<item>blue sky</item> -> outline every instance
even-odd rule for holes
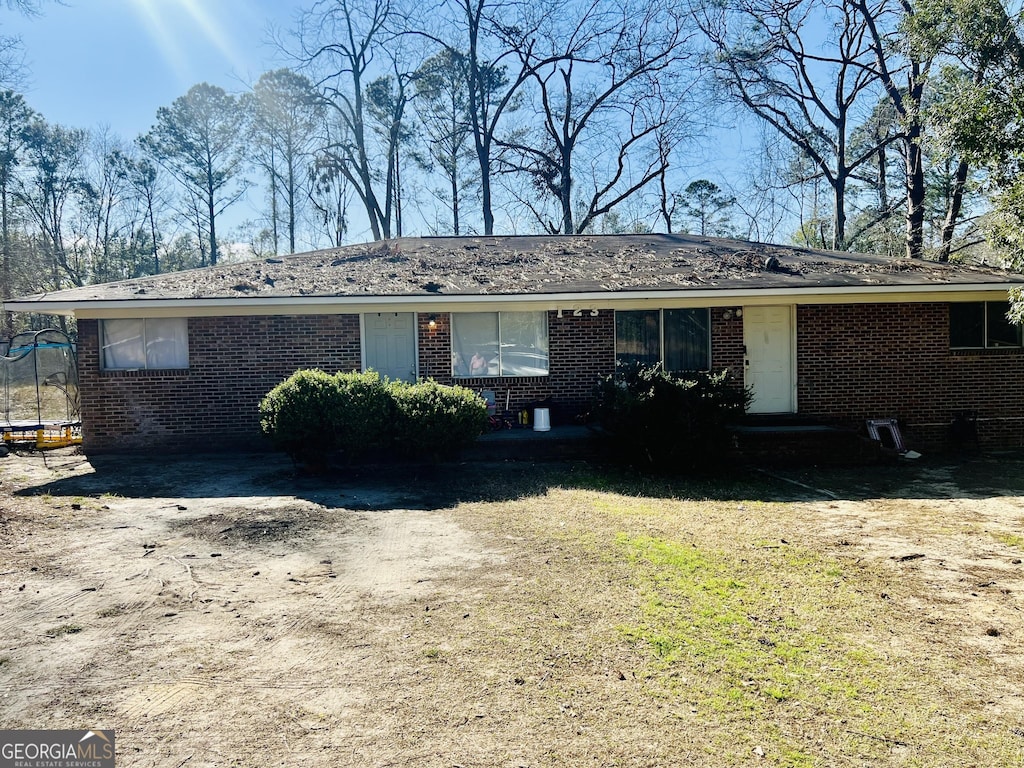
[[[129,142],[148,131],[155,122],[157,108],[169,105],[196,83],[207,82],[240,94],[264,72],[289,63],[270,41],[270,28],[291,32],[297,15],[311,6],[314,0],[42,0],[42,14],[25,18],[0,3],[0,34],[21,36],[31,82],[23,89],[29,105],[51,123],[92,130],[107,129],[115,136]],[[705,176],[723,184],[720,143],[709,156],[705,147],[688,147],[680,188],[690,179]],[[231,207],[223,223],[233,228],[256,213],[258,191],[250,191],[248,200]],[[356,240],[369,237],[369,231],[360,225],[357,211],[350,237]],[[727,128],[722,134],[730,146],[738,146],[741,136]]]
[[[25,94],[29,104],[49,121],[72,127],[92,129],[105,126],[128,141],[150,129],[159,106],[166,106],[196,83],[206,81],[237,93],[265,71],[284,64],[267,37],[268,24],[289,28],[296,12],[307,4],[285,0],[66,0],[64,5],[46,2],[41,16],[27,18],[6,9],[0,11],[0,32],[21,36],[31,78]]]

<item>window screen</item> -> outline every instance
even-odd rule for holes
[[[965,302],[949,304],[950,340],[951,348],[975,348],[1020,347],[1022,343],[1021,328],[1007,320],[1006,315],[1009,310],[1009,302]]]
[[[666,370],[673,372],[696,371],[708,370],[710,366],[709,353],[710,342],[709,309],[677,309],[664,311],[664,357]]]
[[[1021,327],[1011,323],[1006,317],[1009,310],[1009,302],[986,302],[986,347],[1021,347]]]
[[[637,364],[652,365],[661,361],[660,344],[660,310],[645,310],[643,311],[616,311],[615,316],[616,338],[616,359],[619,364]]]

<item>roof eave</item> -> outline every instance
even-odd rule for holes
[[[954,295],[958,301],[979,300],[1005,294],[1011,288],[1024,286],[1024,282],[810,287],[675,289],[545,293],[541,294],[437,294],[374,296],[359,295],[204,298],[146,298],[82,300],[59,300],[42,297],[10,300],[3,304],[6,311],[85,317],[125,316],[126,312],[182,316],[272,314],[312,314],[335,313],[340,308],[356,311],[404,310],[443,311],[489,305],[528,305],[534,308],[567,309],[579,304],[587,308],[672,302],[694,306],[729,306],[737,304],[771,304],[872,303],[880,300],[906,302],[947,301]]]

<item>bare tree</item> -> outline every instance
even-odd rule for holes
[[[37,117],[26,130],[26,150],[29,168],[28,173],[19,177],[16,196],[29,212],[39,232],[40,275],[45,275],[50,288],[57,289],[70,283],[75,286],[85,285],[90,279],[90,265],[81,259],[81,253],[66,234],[67,217],[80,196],[94,194],[83,176],[84,156],[87,148],[88,134],[82,130],[64,128],[58,125],[51,125]]]
[[[392,17],[392,3],[388,0],[318,0],[302,18],[298,34],[300,49],[297,55],[301,66],[313,73],[324,107],[332,113],[332,120],[342,127],[333,134],[333,141],[323,147],[317,166],[346,179],[365,210],[373,239],[391,238],[391,202],[386,191],[378,188],[379,179],[390,174],[381,173],[379,155],[369,123],[366,88],[378,75],[376,58],[383,53],[394,36],[387,26]]]
[[[333,160],[322,158],[324,163],[316,162],[308,171],[309,176],[308,197],[310,203],[315,211],[319,237],[325,237],[331,246],[339,247],[345,243],[350,229],[350,216],[349,209],[355,196],[348,178],[340,172]],[[346,129],[344,125],[331,120],[334,116],[333,112],[326,112],[321,128],[324,143],[328,147],[345,142]]]
[[[11,91],[5,91],[0,94],[0,261],[0,299],[10,298],[12,294],[12,261],[14,257],[12,245],[12,231],[15,175],[23,161],[28,129],[35,115],[21,95]],[[11,312],[4,311],[0,335],[9,336],[13,330]]]
[[[557,220],[546,219],[542,207],[523,197],[538,220],[550,232],[581,233],[596,219],[659,178],[668,169],[670,125],[680,117],[677,107],[686,89],[678,68],[687,57],[688,31],[671,3],[649,2],[612,4],[593,2],[580,15],[541,25],[537,40],[508,39],[534,87],[538,129],[527,129],[519,136],[498,141],[507,152],[503,166],[529,174],[536,189],[557,200]]]
[[[464,55],[446,48],[425,61],[417,71],[414,83],[417,95],[416,112],[426,136],[429,159],[422,158],[420,165],[428,169],[435,163],[440,167],[447,189],[436,194],[447,203],[451,216],[451,232],[456,236],[461,233],[462,223],[460,213],[466,173],[465,167],[472,159],[469,152],[471,135],[468,94],[468,65]]]
[[[430,14],[442,20],[417,25],[410,24],[405,33],[426,37],[452,58],[462,61],[469,133],[478,173],[475,181],[479,186],[481,216],[484,234],[493,234],[495,225],[495,156],[499,149],[497,139],[505,119],[520,106],[522,87],[531,79],[534,67],[559,60],[559,53],[538,54],[537,49],[540,27],[550,19],[576,12],[566,0],[541,4],[533,4],[502,0],[441,0],[437,5],[427,7]]]
[[[383,214],[388,222],[394,221],[393,229],[389,227],[389,231],[399,238],[403,233],[402,192],[402,151],[412,138],[412,133],[406,119],[406,112],[413,94],[411,84],[416,75],[404,71],[393,59],[391,74],[380,76],[366,87],[366,100],[371,127],[384,150],[385,204]]]
[[[902,44],[904,36],[902,28],[904,17],[913,15],[913,7],[909,0],[852,0],[851,4],[857,11],[865,26],[866,37],[875,59],[874,66],[867,70],[879,81],[892,104],[902,129],[899,137],[902,143],[905,160],[906,207],[906,256],[919,259],[924,253],[925,190],[925,173],[922,140],[924,135],[923,106],[927,77],[931,59],[918,57],[913,50]]]
[[[139,274],[157,274],[161,272],[160,250],[162,246],[161,222],[164,213],[169,205],[169,194],[158,167],[146,157],[139,157],[136,152],[128,152],[113,159],[133,192],[132,198],[135,214],[132,219],[135,224],[132,229],[133,250],[141,255],[144,251],[151,259],[151,267],[139,268]]]
[[[851,151],[849,136],[857,124],[855,107],[864,97],[873,97],[879,87],[878,74],[871,66],[875,55],[868,21],[853,3],[830,0],[820,3],[809,0],[734,0],[723,5],[694,4],[694,15],[712,47],[708,63],[718,82],[756,116],[765,121],[810,161],[832,191],[830,247],[843,249],[847,242],[849,187],[857,171],[895,138],[888,135],[875,144]],[[825,42],[816,46],[815,26],[823,23],[818,11],[823,11],[832,32]]]

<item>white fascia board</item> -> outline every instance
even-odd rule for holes
[[[448,311],[545,310],[563,309],[718,307],[790,304],[847,304],[854,303],[1006,300],[1008,289],[1022,284],[977,283],[940,285],[857,286],[837,288],[799,288],[667,290],[501,295],[371,296],[315,297],[255,297],[196,299],[140,299],[72,301],[52,300],[7,301],[3,306],[8,311],[77,316],[81,318],[105,318],[151,316],[177,317],[302,314],[334,314],[391,311],[444,312]]]

